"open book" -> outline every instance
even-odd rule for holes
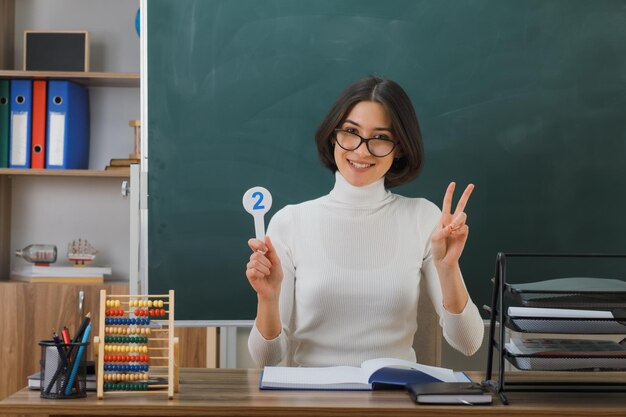
[[[345,366],[327,367],[265,367],[261,376],[259,388],[264,389],[324,390],[370,390],[385,387],[402,387],[412,383],[449,382],[467,382],[471,380],[462,372],[455,372],[449,369],[424,365],[399,359],[385,358],[366,360],[358,367]]]

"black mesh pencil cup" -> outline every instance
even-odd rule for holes
[[[86,352],[89,342],[81,343],[57,343],[52,340],[43,340],[38,343],[41,347],[41,377],[40,381],[41,397],[51,399],[58,399],[81,398],[86,396],[86,371],[87,365],[86,356]]]

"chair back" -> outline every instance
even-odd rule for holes
[[[434,308],[425,288],[424,280],[421,280],[420,296],[418,304],[418,325],[416,334],[414,338],[413,346],[417,356],[417,362],[422,364],[434,366],[441,366],[442,332],[439,322],[439,316]]]

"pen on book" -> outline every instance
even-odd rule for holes
[[[77,372],[80,365],[81,359],[85,350],[85,345],[88,340],[91,328],[91,324],[88,324],[84,332],[83,336],[81,340],[81,345],[75,358],[69,380],[67,380],[64,392],[66,396],[69,396],[70,394],[73,383],[76,377]]]

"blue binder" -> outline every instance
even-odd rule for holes
[[[11,95],[10,106],[9,156],[9,168],[30,168],[31,148],[32,99],[32,80],[11,80],[10,91]]]
[[[46,169],[87,169],[89,161],[89,147],[90,141],[89,130],[89,95],[86,87],[67,81],[50,81],[48,85],[47,118],[46,147],[47,152],[46,159]]]

